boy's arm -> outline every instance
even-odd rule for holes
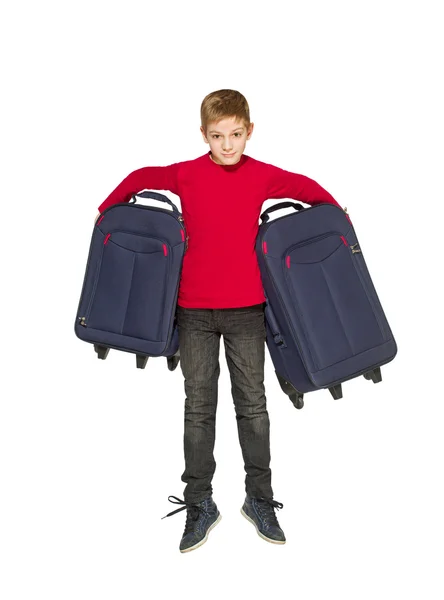
[[[267,181],[268,185],[267,194],[267,198],[274,199],[289,198],[301,201],[311,205],[322,203],[331,203],[341,208],[338,203],[329,192],[328,192],[315,181],[303,175],[293,173],[272,165],[267,165],[268,169],[268,177]]]
[[[178,176],[177,178],[178,168],[180,163],[175,163],[167,166],[155,167],[145,167],[134,171],[125,178],[102,203],[98,208],[100,213],[113,204],[123,202],[128,202],[134,194],[144,189],[168,190],[175,194],[179,195],[178,186]]]

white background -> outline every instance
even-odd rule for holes
[[[0,18],[2,53],[1,97],[2,257],[2,386],[0,428],[0,594],[3,599],[114,599],[226,597],[325,599],[443,599],[443,473],[442,304],[442,171],[443,163],[442,24],[438,16],[438,2],[349,1],[97,2],[4,2]],[[334,402],[327,390],[307,395],[304,410],[297,411],[279,387],[268,352],[265,381],[270,421],[274,497],[285,505],[277,514],[288,540],[284,547],[266,543],[239,513],[244,497],[244,472],[222,343],[213,493],[223,517],[203,547],[186,555],[178,551],[186,513],[160,520],[176,507],[167,501],[168,494],[183,498],[183,379],[180,368],[170,373],[164,359],[151,359],[144,371],[136,369],[134,356],[111,351],[106,361],[98,361],[91,347],[76,338],[73,329],[96,208],[129,172],[144,165],[165,165],[202,156],[209,149],[199,133],[200,104],[207,93],[222,88],[237,89],[247,97],[255,130],[245,150],[249,156],[316,179],[350,212],[373,279],[399,347],[397,358],[382,370],[383,382],[377,385],[360,378],[343,385],[344,398]],[[229,227],[230,217],[221,209],[221,227]]]

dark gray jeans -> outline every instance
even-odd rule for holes
[[[223,309],[190,309],[177,306],[177,320],[179,336],[180,364],[185,380],[185,402],[184,437],[185,469],[181,479],[186,485],[184,492],[184,502],[198,502],[212,494],[212,480],[216,466],[213,453],[215,441],[215,426],[218,392],[220,336],[224,337],[225,354],[230,376],[239,437],[246,475],[245,484],[246,492],[251,496],[272,498],[270,461],[269,424],[264,384],[265,330],[264,303],[247,307]]]

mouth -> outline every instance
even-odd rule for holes
[[[235,153],[231,153],[233,154],[223,154],[223,156],[228,158],[234,156]]]

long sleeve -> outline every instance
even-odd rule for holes
[[[168,190],[175,194],[179,195],[178,186],[178,172],[180,163],[175,163],[167,166],[153,167],[145,167],[134,171],[125,178],[102,203],[99,207],[99,212],[101,213],[110,206],[116,203],[127,202],[131,199],[132,195],[144,189]]]
[[[303,175],[293,173],[272,165],[268,165],[268,177],[267,181],[268,187],[267,196],[271,199],[289,198],[301,201],[311,205],[322,203],[331,203],[341,208],[338,203],[329,192],[328,192],[315,181]]]

